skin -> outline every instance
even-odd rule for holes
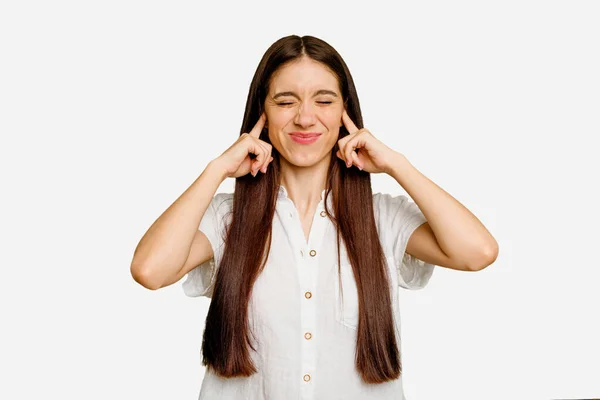
[[[281,155],[280,161],[282,181],[299,214],[304,232],[307,238],[314,213],[323,190],[331,151],[337,141],[340,149],[336,156],[345,162],[348,168],[359,168],[370,173],[387,173],[399,183],[420,208],[428,221],[415,230],[407,243],[406,252],[428,263],[458,270],[478,271],[493,263],[498,255],[498,244],[477,218],[459,202],[416,169],[402,154],[391,149],[373,136],[369,130],[357,128],[344,108],[336,77],[325,66],[306,58],[282,67],[274,76],[265,103],[265,110],[250,132],[242,134],[234,144],[209,165],[216,165],[215,180],[204,174],[193,184],[194,191],[203,197],[177,201],[159,219],[161,223],[153,224],[136,249],[138,267],[132,266],[132,272],[143,285],[150,288],[163,287],[177,281],[199,263],[200,259],[211,250],[200,250],[197,241],[189,248],[178,251],[180,257],[189,252],[183,269],[179,261],[172,264],[178,271],[173,280],[165,284],[165,267],[157,268],[159,276],[148,281],[147,276],[158,274],[141,265],[148,263],[139,259],[172,259],[174,244],[184,242],[183,232],[167,231],[165,227],[176,226],[174,222],[182,212],[180,202],[194,200],[196,215],[203,214],[210,201],[209,193],[213,193],[226,177],[238,178],[251,172],[254,177],[260,167],[265,174],[271,159],[272,146],[259,139],[263,127],[267,127],[270,140]],[[322,136],[314,144],[304,145],[293,142],[288,133],[293,131],[310,132],[321,132]],[[170,242],[168,254],[148,255],[157,244],[174,235],[178,237]],[[338,140],[340,126],[345,126],[349,133],[348,137]],[[280,91],[294,91],[298,96],[274,97]],[[320,90],[331,90],[333,94],[313,95]],[[211,248],[205,238],[203,248]],[[257,155],[254,161],[249,158],[250,153]],[[206,190],[207,185],[213,189]],[[199,216],[195,221],[197,227]]]
[[[281,155],[281,183],[286,189],[300,216],[305,235],[308,239],[313,216],[323,191],[332,148],[338,143],[340,149],[336,155],[345,162],[348,168],[359,168],[370,173],[385,173],[393,177],[407,192],[420,208],[428,221],[415,230],[408,242],[406,252],[426,262],[453,269],[469,271],[481,270],[494,261],[498,253],[497,242],[475,216],[459,202],[422,174],[400,153],[392,149],[379,140],[366,128],[358,129],[345,110],[337,79],[324,65],[305,57],[280,69],[273,77],[270,90],[265,101],[265,111],[259,120],[255,135],[262,129],[262,123],[266,124],[271,142]],[[288,134],[295,131],[323,133],[317,141],[309,145],[295,143]],[[350,134],[342,139],[338,139],[340,126],[345,126]],[[333,94],[314,95],[318,90],[331,90]],[[289,91],[297,93],[276,98],[277,93]]]
[[[307,57],[304,57],[298,61],[282,67],[273,75],[269,92],[265,100],[266,124],[271,142],[280,154],[281,176],[281,184],[286,188],[289,198],[293,201],[302,220],[311,220],[315,210],[321,199],[321,193],[324,189],[331,151],[338,140],[339,129],[343,124],[344,103],[336,76],[323,65]],[[294,142],[288,133],[296,131],[303,132],[318,132],[322,134],[316,142],[307,145]],[[288,95],[275,98],[276,94],[281,92],[294,92],[298,96]],[[316,92],[324,89],[336,94],[319,94],[315,96]]]

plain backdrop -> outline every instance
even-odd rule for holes
[[[150,292],[133,281],[129,270],[134,248],[153,221],[238,137],[249,85],[259,60],[272,42],[290,34],[318,36],[336,48],[346,60],[357,86],[366,128],[473,212],[499,241],[500,254],[495,263],[479,273],[467,273],[437,267],[426,289],[401,292],[403,377],[407,399],[565,399],[600,397],[599,250],[598,137],[600,133],[600,3],[594,1],[314,2],[117,1],[5,1],[0,4],[1,260],[1,399],[196,399],[204,373],[200,360],[201,339],[210,298],[185,298],[180,283]],[[406,193],[389,175],[372,175],[373,190],[397,195]],[[228,179],[218,192],[233,191],[234,180]]]

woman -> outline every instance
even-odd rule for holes
[[[145,287],[155,289],[175,283],[188,273],[183,289],[188,296],[211,296],[202,346],[203,362],[207,367],[199,398],[204,399],[289,399],[298,397],[316,399],[403,399],[400,352],[398,290],[424,288],[433,273],[434,265],[465,271],[479,270],[494,262],[498,249],[497,243],[481,223],[457,201],[417,171],[403,155],[386,146],[363,126],[358,97],[350,72],[340,55],[330,45],[314,37],[292,35],[278,40],[266,51],[251,82],[241,133],[236,142],[207,166],[201,175],[150,228],[137,247],[132,264],[132,276]],[[406,197],[371,192],[370,173],[386,173],[395,178],[418,204],[410,202]],[[235,192],[215,194],[222,180],[235,177]]]

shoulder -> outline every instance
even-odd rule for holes
[[[373,197],[374,218],[380,235],[385,235],[389,233],[390,237],[404,236],[408,237],[415,227],[425,222],[425,218],[418,206],[411,199],[408,195],[401,194],[399,195],[392,195],[385,193],[375,193]]]
[[[229,212],[232,208],[233,202],[233,193],[216,193],[211,201],[211,205],[217,213],[225,213]]]
[[[378,193],[373,194],[373,205],[374,211],[376,218],[387,218],[390,214],[395,213],[410,206],[410,201],[407,195],[396,195],[394,196],[390,194],[378,192]]]
[[[204,218],[210,220],[212,224],[220,225],[225,221],[229,221],[232,215],[233,203],[233,193],[216,193],[210,203]]]

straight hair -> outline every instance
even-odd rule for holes
[[[280,183],[280,155],[273,146],[272,159],[266,174],[248,175],[236,178],[231,221],[224,232],[224,251],[218,270],[214,289],[206,320],[202,344],[203,364],[221,377],[249,376],[258,371],[251,358],[250,349],[256,351],[252,344],[248,320],[248,307],[254,283],[266,264],[271,244],[272,226]],[[365,383],[381,383],[399,378],[401,373],[400,353],[396,339],[390,290],[381,290],[390,286],[385,259],[375,223],[370,174],[357,168],[346,168],[344,162],[335,155],[339,148],[336,142],[331,152],[331,159],[326,182],[325,205],[329,196],[333,196],[332,201],[333,210],[325,209],[337,232],[338,279],[341,286],[340,267],[340,244],[343,239],[356,282],[359,305],[355,365]],[[268,48],[257,67],[250,86],[240,133],[249,132],[261,116],[273,74],[282,66],[307,57],[322,64],[336,76],[347,112],[358,128],[364,127],[357,93],[350,71],[342,58],[334,48],[324,41],[315,37],[291,35],[279,39]],[[267,129],[263,129],[259,139],[270,143]],[[345,126],[341,126],[338,140],[349,134]]]

